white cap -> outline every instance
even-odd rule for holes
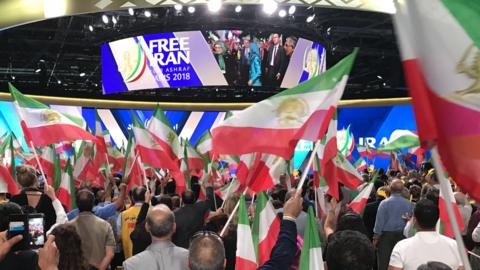
[[[8,188],[6,183],[2,180],[0,180],[0,193],[8,193]]]

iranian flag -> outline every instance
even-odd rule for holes
[[[299,270],[323,270],[324,268],[321,245],[318,229],[317,223],[315,217],[313,208],[310,206],[308,210],[308,216],[307,221],[305,225],[304,240],[301,252],[300,260],[299,265]]]
[[[253,230],[252,234],[254,245],[258,260],[258,265],[262,265],[269,260],[271,252],[277,240],[280,228],[280,221],[277,216],[274,208],[265,192],[261,192],[257,194],[254,218],[253,223]]]
[[[87,140],[96,142],[96,138],[86,130],[86,124],[83,118],[61,113],[53,110],[44,104],[35,100],[25,96],[16,89],[13,85],[9,83],[9,89],[21,121],[21,126],[27,143],[33,142],[36,147],[44,146],[64,141]]]
[[[133,133],[134,133],[136,141],[136,148],[138,149],[142,162],[147,164],[152,167],[162,169],[178,170],[179,167],[177,162],[169,158],[168,154],[163,148],[157,139],[155,139],[151,133],[147,130],[134,114],[132,114]]]
[[[337,156],[332,160],[326,163],[322,172],[330,188],[328,193],[338,199],[339,197],[338,182],[343,184],[350,189],[354,190],[361,184],[363,180],[360,174],[356,169],[341,153],[337,153]]]
[[[127,145],[123,168],[122,173],[123,171],[123,180],[127,185],[129,190],[133,189],[134,186],[139,186],[144,184],[143,173],[140,163],[138,159],[138,155],[135,151],[135,143],[132,134],[130,134]]]
[[[87,142],[82,142],[80,146],[79,150],[76,156],[74,165],[73,172],[74,179],[82,181],[89,180],[93,180],[96,176],[97,172],[94,171],[94,167],[92,159],[93,151],[93,143]]]
[[[374,185],[373,180],[372,182],[368,183],[352,201],[348,206],[351,209],[358,214],[361,214],[371,194],[374,187]]]
[[[211,157],[212,147],[212,138],[211,133],[209,130],[205,130],[207,131],[200,137],[195,146],[195,149],[202,155],[210,155]]]
[[[390,152],[384,152],[377,150],[379,149],[372,148],[372,152],[375,157],[384,158],[390,158],[391,155]]]
[[[225,185],[224,185],[220,188],[215,190],[215,194],[221,198],[223,200],[225,200],[228,196],[228,195],[236,193],[239,189],[240,188],[240,184],[238,180],[233,179],[232,181]]]
[[[47,181],[49,185],[53,185],[53,181],[55,173],[55,163],[56,151],[54,146],[52,145],[48,145],[50,146],[46,146],[41,150],[41,154],[39,156],[39,160],[48,181]],[[34,164],[36,168],[39,169],[39,168],[38,164]],[[34,160],[35,162],[36,163],[36,160]]]
[[[97,139],[96,144],[97,146],[96,147],[97,151],[102,153],[103,154],[107,153],[107,149],[105,140],[104,139],[104,132],[103,130],[101,121],[99,116],[97,110],[95,110],[96,121],[95,122],[95,136]]]
[[[113,165],[113,171],[117,172],[121,170],[123,166],[124,162],[124,154],[114,146],[112,142],[110,133],[106,130],[105,129],[103,136],[107,148],[108,154],[108,158],[109,162]]]
[[[4,166],[0,165],[0,181],[4,183],[7,187],[7,192],[13,196],[13,195],[17,195],[20,191],[20,190],[16,182],[10,173],[8,169]]]
[[[181,146],[180,141],[176,132],[172,127],[163,110],[162,111],[158,105],[155,111],[147,126],[147,130],[149,131],[166,154],[166,158],[169,158],[172,163],[173,163],[181,158],[180,156],[183,150]]]
[[[353,151],[355,147],[355,140],[353,135],[350,131],[350,126],[348,126],[346,130],[344,129],[340,131],[337,132],[337,143],[338,151],[344,155],[347,159],[351,159]]]
[[[416,167],[420,167],[421,163],[425,160],[425,151],[422,147],[418,146],[417,147],[413,147],[408,149],[407,156],[411,158],[411,157],[415,156],[416,157],[416,161],[415,165]]]
[[[247,187],[254,192],[261,192],[270,189],[278,183],[281,175],[285,173],[286,169],[286,162],[280,157],[274,155],[257,153],[253,153],[240,156],[240,161],[238,165],[236,174],[238,179],[243,187]]]
[[[182,155],[179,157],[183,158],[188,161],[188,166],[191,171],[199,171],[203,170],[205,163],[203,158],[192,146],[188,140],[182,140],[184,141],[180,143],[184,145],[184,151]]]
[[[291,158],[298,140],[303,139],[316,141],[323,136],[332,117],[343,92],[357,52],[356,48],[352,53],[334,66],[320,75],[309,80],[293,88],[283,91],[244,110],[235,113],[212,130],[213,152],[220,154],[234,154],[239,155],[248,153],[261,152],[279,156],[287,160]]]
[[[371,160],[373,160],[373,154],[374,154],[371,149],[369,145],[367,144],[363,145],[365,146],[359,145],[357,146],[357,150],[360,156],[365,157]]]
[[[326,206],[325,196],[329,190],[328,184],[327,183],[324,178],[321,174],[321,167],[320,162],[318,155],[318,154],[314,156],[314,160],[312,165],[313,169],[313,179],[314,187],[317,193],[317,202],[318,216],[322,216],[326,214],[327,213]],[[337,184],[337,188],[338,190],[338,186]]]
[[[449,195],[451,202],[454,212],[460,231],[463,231],[465,225],[462,218],[452,190],[450,187],[446,190],[442,188],[442,185],[440,185],[439,207],[440,221],[440,232],[446,236],[452,238],[454,238],[453,226],[448,216],[446,205],[445,197]]]
[[[401,50],[406,79],[414,107],[419,136],[424,146],[429,142],[436,142],[441,156],[448,172],[463,190],[468,190],[469,194],[476,199],[480,199],[480,126],[478,122],[480,115],[479,53],[480,47],[480,6],[478,1],[436,0],[424,0],[420,1],[408,1],[397,6],[397,12],[394,19],[397,34]]]
[[[359,172],[365,170],[368,166],[368,165],[365,160],[361,157],[359,159],[358,158],[354,164],[354,166]]]
[[[57,191],[56,195],[59,200],[61,204],[65,206],[67,211],[71,211],[71,210],[76,208],[75,199],[75,191],[74,180],[71,166],[70,165],[70,160],[68,160],[66,164],[65,170],[61,174],[61,178],[60,185]]]
[[[8,168],[9,168],[12,177],[16,178],[15,165],[15,150],[17,150],[17,152],[22,152],[18,150],[22,149],[21,148],[18,143],[13,133],[8,133],[8,135],[5,135],[0,146],[0,154],[3,160],[2,164]]]
[[[403,165],[398,156],[398,153],[394,151],[392,152],[391,153],[391,157],[388,170],[389,169],[391,171],[397,171],[404,172],[404,169]]]
[[[378,151],[384,152],[388,152],[413,147],[419,146],[420,144],[418,136],[415,132],[408,130],[397,130],[393,131],[388,142],[383,146],[379,147]]]
[[[236,253],[235,270],[257,270],[257,265],[255,251],[252,236],[252,231],[250,226],[248,214],[248,210],[246,204],[244,195],[241,195],[239,203],[238,217],[237,234],[237,246]]]
[[[336,174],[336,168],[334,160],[338,153],[337,140],[336,136],[337,132],[337,113],[335,113],[332,119],[329,124],[327,132],[320,142],[320,145],[316,154],[320,160],[319,167],[320,169],[320,166],[325,169],[320,170],[320,176],[325,180],[328,185],[329,189],[328,190],[329,194],[338,199],[339,195],[338,180]]]

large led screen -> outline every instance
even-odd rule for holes
[[[102,77],[103,93],[108,94],[136,90],[178,87],[207,86],[249,86],[258,87],[262,86],[288,88],[319,74],[325,69],[325,51],[323,45],[305,39],[279,33],[252,34],[234,30],[222,30],[218,31],[194,31],[151,34],[133,37],[115,41],[102,45],[101,51],[102,57]]]

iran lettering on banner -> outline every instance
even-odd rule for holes
[[[13,85],[9,83],[9,89],[17,111],[21,121],[21,126],[27,143],[33,142],[35,147],[39,147],[65,141],[85,140],[90,141],[96,141],[96,138],[86,130],[86,123],[84,119],[76,116],[61,113],[54,110],[42,103],[25,96],[16,89]]]
[[[236,253],[235,270],[253,270],[257,269],[257,262],[255,253],[254,244],[252,237],[252,231],[250,225],[248,214],[248,210],[246,204],[244,195],[241,195],[239,203],[238,217],[237,234],[237,246]]]
[[[357,49],[334,66],[320,75],[294,87],[281,92],[246,109],[235,113],[212,130],[213,152],[219,154],[234,154],[239,155],[257,152],[266,153],[279,156],[286,160],[291,158],[298,140],[303,139],[314,141],[322,138],[332,117],[344,90],[352,66],[357,53]]]
[[[310,206],[308,210],[308,216],[307,221],[305,225],[304,240],[301,252],[299,266],[299,270],[323,270],[324,268],[321,245],[317,222],[315,217],[313,208]]]
[[[280,221],[272,204],[265,192],[261,192],[257,194],[256,201],[252,235],[258,261],[258,265],[263,265],[270,258],[270,254],[277,240],[280,229]]]
[[[436,142],[441,156],[448,172],[462,190],[467,190],[474,199],[480,199],[480,127],[477,122],[480,117],[479,53],[480,44],[480,10],[478,1],[433,0],[397,2],[397,12],[394,17],[394,23],[400,46],[407,84],[410,90],[419,135],[423,146],[427,146],[429,142]]]

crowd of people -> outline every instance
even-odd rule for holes
[[[248,35],[225,37],[222,30],[219,37],[211,33],[209,36],[210,44],[215,58],[229,85],[248,86],[262,86],[280,87],[297,42],[297,37],[289,36],[283,40],[282,36],[278,33],[272,33],[266,40],[261,40]]]
[[[145,186],[136,186],[129,191],[119,175],[113,175],[105,188],[91,187],[86,184],[78,187],[75,195],[76,209],[67,213],[57,198],[52,187],[39,181],[36,170],[26,164],[16,167],[17,180],[23,189],[19,195],[11,196],[0,185],[0,269],[94,269],[135,269],[208,270],[235,270],[237,242],[237,229],[238,218],[235,209],[241,196],[234,191],[223,200],[214,192],[219,186],[210,186],[209,181],[201,181],[193,175],[190,189],[177,195],[175,181],[170,175],[149,179],[150,183]],[[363,172],[365,183],[374,180],[374,188],[361,216],[348,207],[355,192],[341,185],[339,199],[325,195],[326,212],[317,211],[317,222],[326,269],[333,270],[418,270],[464,269],[455,240],[442,235],[439,231],[439,185],[435,170],[426,162],[419,171],[413,170],[403,173],[390,171],[386,173],[381,169],[374,173],[367,170]],[[257,269],[298,269],[307,216],[307,209],[315,204],[315,190],[312,177],[298,192],[293,188],[289,191],[284,183],[290,177],[282,177],[280,183],[267,193],[281,223],[278,237],[268,260]],[[39,251],[11,249],[23,236],[18,236],[8,239],[9,217],[24,213],[44,213],[47,242]],[[460,210],[465,229],[462,233],[467,247],[472,253],[470,258],[473,269],[480,269],[480,261],[475,254],[480,255],[480,208],[452,183],[455,199]],[[246,199],[251,219],[254,212],[255,199],[247,193]],[[221,233],[226,225],[225,233]]]

